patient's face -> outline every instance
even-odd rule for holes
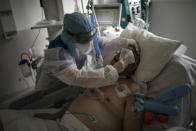
[[[129,65],[128,66],[120,75],[127,76],[131,76],[137,68],[138,64],[138,62],[134,63]],[[116,52],[116,54],[111,62],[111,65],[113,65],[117,62],[119,61],[120,54],[120,50]],[[132,46],[128,46],[127,49],[132,50],[134,54],[134,56],[137,56],[138,55],[135,48]],[[135,57],[136,61],[139,61],[139,57]]]

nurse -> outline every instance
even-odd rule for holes
[[[45,50],[45,58],[43,63],[37,76],[37,88],[47,88],[52,86],[56,86],[60,83],[76,86],[90,88],[96,88],[111,85],[115,83],[118,79],[121,72],[130,64],[134,63],[134,59],[132,51],[123,52],[121,59],[114,64],[110,66],[108,62],[103,67],[97,68],[96,63],[96,56],[92,42],[92,38],[96,33],[96,28],[94,27],[86,16],[80,13],[75,12],[71,14],[65,14],[64,19],[64,25],[62,33],[49,43],[49,46],[47,50]],[[126,39],[120,39],[112,40],[107,46],[104,42],[104,39],[98,37],[98,41],[100,49],[105,52],[105,57],[109,56],[110,50],[112,48],[118,49],[133,43],[133,41]]]

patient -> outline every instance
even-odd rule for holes
[[[138,131],[141,129],[142,121],[142,114],[141,112],[137,112],[134,106],[134,97],[132,96],[122,98],[118,96],[115,90],[115,85],[110,86],[104,87],[100,89],[104,94],[104,99],[96,99],[96,96],[93,96],[93,93],[89,93],[88,90],[82,95],[78,97],[78,99],[73,102],[69,109],[70,112],[82,112],[94,115],[96,118],[96,124],[92,122],[86,117],[79,115],[75,115],[79,120],[83,122],[86,126],[93,131],[118,131],[125,130],[123,131],[129,130]],[[128,86],[132,93],[137,92],[141,91],[140,90],[139,86],[135,83],[127,79],[119,79],[118,83],[119,85],[124,84]]]
[[[131,131],[129,130],[137,131],[141,130],[142,124],[142,112],[137,111],[134,104],[134,96],[129,96],[125,97],[119,96],[117,90],[118,86],[125,85],[131,93],[139,92],[141,91],[138,85],[131,80],[130,79],[131,74],[135,71],[139,62],[139,56],[136,51],[134,47],[129,46],[127,49],[132,50],[134,54],[135,58],[135,63],[128,66],[125,71],[120,74],[122,76],[127,78],[125,79],[119,79],[117,83],[117,84],[105,87],[99,88],[99,90],[91,89],[86,89],[83,94],[78,97],[71,105],[68,110],[69,112],[73,113],[73,115],[92,131]],[[62,117],[67,115],[66,113],[65,115],[63,110],[62,110],[58,112],[53,114],[36,114],[35,116],[39,118],[46,119],[50,119],[55,120]],[[120,50],[116,55],[111,62],[111,64],[113,64],[117,61],[118,61],[120,54]],[[89,119],[88,115],[90,116],[94,116],[95,121],[91,121],[93,120]],[[80,114],[87,114],[86,116]]]

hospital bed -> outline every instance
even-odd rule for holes
[[[187,95],[175,101],[172,101],[171,104],[175,104],[179,106],[180,110],[180,114],[179,115],[174,117],[170,117],[169,121],[167,123],[163,124],[153,121],[151,125],[144,125],[144,130],[148,131],[159,130],[164,130],[168,128],[176,126],[180,126],[185,128],[189,128],[189,126],[195,114],[194,109],[195,108],[194,101],[195,90],[196,74],[196,60],[193,59],[187,56],[182,53],[175,53],[171,58],[163,67],[160,72],[157,76],[153,78],[153,80],[147,83],[147,88],[146,95],[149,97],[154,97],[157,93],[169,88],[175,87],[183,83],[189,83],[192,87],[192,94]],[[5,116],[5,110],[1,111],[0,112],[0,118],[4,120],[3,124],[5,125],[10,122],[14,118],[9,118],[8,120]],[[80,106],[72,105],[71,104],[70,109],[72,108],[73,110],[78,112],[80,110]],[[66,97],[67,97],[66,92],[64,93],[59,90],[62,99]],[[43,108],[43,105],[40,103],[38,105],[33,103],[35,107],[33,108]],[[18,112],[16,111],[10,111],[10,109],[7,114],[11,114],[9,112]],[[148,42],[148,40],[144,40],[141,42]],[[130,36],[136,36],[134,33]],[[89,128],[95,128],[90,125]],[[52,105],[47,105],[49,106],[45,106],[45,107],[49,107]],[[88,128],[88,124],[84,122],[86,125]],[[43,104],[45,101],[42,101],[43,99],[41,100]],[[79,118],[77,118],[81,121],[83,120]],[[58,101],[52,101],[56,103]],[[30,118],[34,120],[36,119],[34,118]],[[167,41],[169,40],[165,39],[163,39]],[[53,94],[52,92],[49,96]],[[75,102],[77,103],[77,98]],[[147,36],[150,34],[151,36],[150,32]],[[137,39],[138,37],[134,38]],[[89,106],[91,105],[86,104]],[[158,38],[161,39],[163,38]],[[28,106],[31,107],[33,106]]]
[[[154,79],[149,85],[148,97],[149,96],[154,97],[157,93],[163,91],[163,90],[178,86],[182,83],[190,83],[192,87],[192,93],[174,101],[170,102],[170,104],[175,104],[179,106],[180,108],[180,113],[178,116],[170,118],[167,124],[162,124],[155,121],[149,126],[144,126],[145,131],[151,131],[165,129],[169,127],[175,126],[179,126],[187,128],[189,128],[194,116],[195,116],[195,101],[194,103],[195,97],[195,90],[196,84],[195,86],[196,76],[196,72],[195,74],[196,68],[196,60],[193,59],[185,55],[182,55],[178,56],[174,56],[159,75],[159,76]],[[158,88],[155,87],[160,87]]]
[[[22,110],[18,111],[14,110],[0,110],[0,118],[3,125],[6,130],[11,129],[11,126],[20,126],[17,128],[21,130],[26,126],[22,125],[25,121],[31,131],[35,125],[34,129],[38,129],[49,128],[48,124],[51,123],[50,130],[54,129],[59,130],[58,126],[66,127],[70,130],[85,131],[89,130],[98,131],[100,130],[105,131],[117,131],[122,130],[123,125],[128,126],[130,125],[128,121],[124,121],[127,119],[139,125],[132,124],[132,129],[135,129],[135,131],[141,128],[142,119],[142,112],[138,112],[136,117],[135,111],[131,108],[135,97],[130,97],[129,104],[126,98],[119,99],[113,87],[117,85],[111,85],[113,86],[104,87],[100,89],[104,92],[104,97],[105,97],[103,101],[98,100],[99,96],[95,95],[87,90],[76,99],[71,105],[68,110],[69,112],[65,112],[62,118],[59,122],[53,120],[39,119],[33,116],[38,113],[54,113],[60,111],[57,109],[46,109]],[[122,79],[117,82],[120,84],[127,84],[130,88],[133,93],[140,90],[139,86],[135,83],[129,80]],[[127,110],[132,110],[131,114],[128,115]],[[128,118],[123,116],[131,116],[130,115],[134,116]],[[70,112],[71,112],[73,116],[70,116]],[[23,122],[21,125],[21,120]],[[6,124],[9,123],[9,126]]]
[[[194,87],[195,89],[196,69],[196,61],[185,55],[181,55],[179,56],[174,56],[159,75],[159,76],[154,79],[150,84],[150,88],[148,93],[148,97],[149,96],[153,97],[156,93],[160,91],[160,90],[157,90],[156,86],[159,86],[161,90],[163,90],[167,88],[174,87],[182,83],[186,82],[191,83],[191,84],[193,88],[193,95],[195,92]],[[179,126],[188,128],[190,124],[190,123],[193,119],[194,114],[193,107],[195,107],[193,102],[193,106],[190,102],[195,98],[192,94],[192,99],[190,94],[187,96],[182,98],[176,101],[172,102],[180,106],[181,112],[178,116],[170,118],[169,122],[166,124],[161,124],[155,121],[149,126],[150,125],[144,125],[144,129],[145,131],[162,130],[170,127]],[[42,109],[40,110],[37,109],[33,110],[22,110],[18,111],[12,110],[1,110],[0,113],[0,117],[3,122],[4,126],[13,120],[17,120],[18,119],[20,115],[24,117],[25,120],[30,119],[32,119],[27,121],[27,126],[29,121],[32,125],[36,126],[36,124],[40,123],[39,126],[43,126],[43,128],[47,128],[46,127],[44,127],[50,125],[46,123],[50,123],[51,126],[46,130],[51,130],[55,129],[60,131],[64,129],[59,129],[59,125],[58,122],[54,121],[49,121],[41,120],[40,119],[38,123],[35,122],[36,118],[31,117],[37,113],[42,113],[46,112],[49,113],[53,113],[59,111],[59,109]],[[82,106],[86,107],[83,104],[79,106],[78,107],[76,103],[80,102],[75,100],[75,104],[72,105],[70,109],[75,112],[86,112],[80,107]],[[87,117],[80,115],[75,115],[75,117],[81,121],[85,120],[84,121],[86,127],[88,124],[89,119]],[[89,127],[87,128],[91,129],[95,127],[95,123],[91,123]],[[90,109],[91,109],[91,104],[86,103],[86,105]],[[100,118],[97,118],[97,122],[98,122]],[[91,114],[93,110],[90,110]],[[168,82],[165,81],[170,81]],[[31,122],[34,121],[33,123]]]

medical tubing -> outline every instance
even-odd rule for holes
[[[101,58],[102,57],[100,49],[98,43],[98,39],[96,34],[93,38],[93,43],[97,53],[98,57]],[[95,18],[93,14],[91,13],[90,15],[91,21],[94,27],[96,26],[95,22]]]
[[[144,107],[140,102],[136,101],[135,104],[136,108],[141,111],[145,110],[144,109]]]
[[[179,114],[180,110],[179,110],[178,106],[174,105],[171,105],[157,102],[149,101],[145,101],[143,107],[144,105],[144,109],[147,111],[150,111],[154,113],[158,113],[167,115],[171,116],[175,116]]]
[[[36,41],[37,40],[39,35],[40,35],[41,29],[39,29],[37,34],[31,46],[32,49],[35,45]],[[41,22],[43,20],[44,10],[42,7],[42,11]]]
[[[156,95],[156,100],[160,102],[168,102],[174,100],[176,100],[182,97],[183,96],[184,96],[192,92],[192,87],[187,83],[183,83],[185,84],[182,84],[174,88],[170,88],[165,90],[161,92]]]
[[[83,0],[81,0],[82,7],[83,13],[84,15],[84,11]]]

